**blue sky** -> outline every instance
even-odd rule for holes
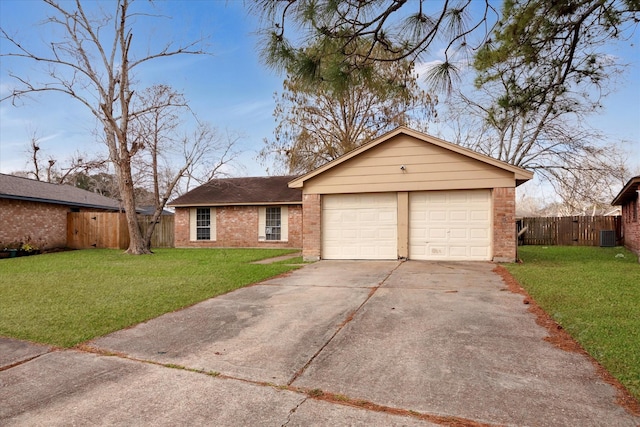
[[[157,60],[137,76],[143,86],[159,83],[167,84],[184,93],[196,114],[222,131],[229,130],[243,135],[239,147],[243,152],[231,174],[252,176],[265,175],[267,169],[256,161],[257,152],[263,147],[263,139],[272,137],[275,124],[272,114],[275,105],[273,93],[281,90],[283,78],[260,63],[257,40],[258,17],[249,16],[241,1],[192,0],[157,2],[166,18],[150,21],[154,26],[141,25],[134,30],[134,45],[143,50],[158,40],[189,41],[208,34],[210,56],[184,56]],[[80,104],[63,97],[45,93],[27,99],[16,108],[8,100],[0,104],[0,172],[7,173],[25,169],[28,160],[26,152],[31,134],[37,133],[45,157],[52,156],[63,160],[77,151],[89,154],[107,151],[93,136],[96,121]],[[628,141],[629,165],[635,174],[640,174],[640,39],[637,33],[634,40],[612,48],[611,53],[629,64],[626,74],[619,79],[618,90],[607,99],[605,113],[593,117],[592,124],[611,136],[613,141],[623,139]],[[37,43],[48,38],[38,23],[45,18],[48,7],[37,0],[0,0],[0,26],[27,43]],[[2,58],[0,65],[0,95],[5,96],[14,83],[7,75],[8,70],[32,76],[35,71],[33,64]],[[103,2],[106,8],[111,2]]]

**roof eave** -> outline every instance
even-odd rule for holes
[[[198,207],[216,207],[239,206],[263,206],[286,205],[302,205],[302,200],[298,201],[285,201],[263,202],[247,202],[235,203],[213,202],[187,203],[181,203],[177,204],[169,203],[166,206],[175,208]]]
[[[623,204],[630,199],[631,195],[635,193],[636,191],[640,190],[640,176],[637,176],[630,179],[627,183],[621,190],[611,203],[612,206],[617,206]],[[636,186],[635,189],[632,187]]]
[[[41,203],[54,204],[76,207],[95,208],[110,210],[120,210],[120,207],[113,206],[74,202],[52,199],[41,198],[20,196],[16,195],[4,194],[0,194],[0,198],[4,198],[8,199],[28,201]]]

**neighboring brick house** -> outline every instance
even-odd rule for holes
[[[214,180],[171,202],[176,209],[175,246],[199,246],[291,247],[302,248],[304,259],[373,259],[474,260],[514,261],[516,257],[515,206],[515,187],[532,178],[532,173],[467,149],[404,127],[400,127],[301,177],[240,178],[225,180]],[[277,226],[281,229],[286,241],[277,239]],[[288,221],[279,223],[277,214]]]
[[[0,247],[16,242],[24,242],[28,240],[41,249],[67,247],[67,212],[91,212],[118,211],[120,207],[118,201],[87,191],[72,186],[47,183],[10,175],[0,174]]]
[[[640,260],[640,175],[629,180],[612,202],[612,206],[622,206],[622,234],[624,246],[638,255]]]
[[[302,248],[302,192],[297,189],[290,189],[287,184],[296,176],[276,176],[274,177],[255,177],[215,179],[197,188],[170,202],[168,206],[175,208],[175,247],[254,247],[277,248]]]

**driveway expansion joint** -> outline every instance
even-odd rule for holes
[[[377,285],[370,288],[371,290],[363,302],[354,310],[350,313],[327,340],[311,357],[300,370],[298,370],[287,384],[290,385],[302,375],[310,365],[317,357],[348,323],[352,321],[355,316],[370,299],[375,293],[404,262],[403,260],[397,264]]]
[[[56,349],[52,349],[43,353],[32,356],[18,361],[14,363],[3,366],[0,366],[0,372],[19,366],[34,360],[41,357],[42,356],[58,350]]]
[[[296,406],[291,409],[287,415],[287,419],[286,420],[281,426],[281,427],[285,427],[290,423],[292,415],[297,411],[300,406],[306,402],[309,398],[308,396],[305,396]]]

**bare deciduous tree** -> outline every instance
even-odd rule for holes
[[[443,136],[458,144],[506,162],[534,171],[541,183],[550,185],[567,212],[581,213],[594,207],[603,208],[611,201],[617,188],[624,184],[629,176],[623,142],[612,143],[602,132],[589,126],[586,119],[587,111],[579,112],[576,104],[573,112],[561,111],[548,115],[543,122],[538,122],[538,111],[516,114],[509,120],[503,119],[500,123],[487,119],[488,107],[495,102],[495,92],[485,89],[474,93],[473,99],[459,93],[447,100],[449,110],[443,117],[447,136]]]
[[[51,155],[47,156],[46,160],[42,159],[43,150],[40,139],[34,131],[31,136],[29,145],[27,152],[29,158],[30,170],[25,170],[25,176],[36,180],[59,184],[73,184],[76,176],[82,173],[86,174],[96,172],[105,168],[106,161],[102,159],[94,159],[87,155],[76,152],[70,158],[61,160]]]
[[[622,146],[588,125],[588,117],[602,109],[601,101],[611,89],[614,77],[620,73],[620,66],[606,51],[611,40],[623,39],[633,33],[638,22],[638,9],[630,2],[585,0],[548,2],[543,0],[505,2],[502,17],[492,36],[493,41],[485,45],[478,53],[473,64],[477,72],[476,91],[455,98],[450,102],[459,123],[470,117],[457,142],[505,162],[536,171],[537,175],[552,185],[569,211],[579,211],[586,206],[593,207],[611,200],[611,186],[618,186],[628,178]]]
[[[133,0],[119,0],[113,4],[115,9],[112,15],[90,16],[85,10],[80,0],[76,0],[72,5],[51,0],[44,0],[51,8],[52,14],[43,24],[52,30],[61,30],[64,36],[47,44],[45,50],[25,45],[3,28],[0,33],[12,50],[2,54],[3,59],[32,61],[43,66],[50,81],[42,83],[34,81],[29,76],[10,74],[18,82],[18,86],[6,99],[16,100],[29,93],[44,92],[56,92],[61,93],[79,102],[97,118],[102,127],[110,161],[114,166],[118,182],[120,195],[126,214],[130,238],[128,253],[133,254],[150,253],[137,221],[132,166],[132,160],[141,148],[140,142],[129,140],[131,119],[145,113],[134,109],[135,85],[133,81],[135,71],[151,61],[177,55],[206,53],[199,47],[201,40],[176,47],[170,42],[154,51],[150,51],[139,57],[133,51],[135,19],[159,19],[159,16],[132,10]]]
[[[178,192],[181,182],[200,178],[196,171],[206,170],[206,180],[211,179],[220,172],[221,167],[230,163],[236,156],[235,146],[236,140],[221,140],[215,130],[208,123],[198,122],[194,131],[186,134],[182,131],[185,113],[198,121],[192,113],[184,96],[166,85],[156,85],[143,91],[133,104],[140,113],[131,119],[129,130],[129,139],[139,147],[132,163],[133,178],[137,188],[147,189],[154,210],[150,224],[144,236],[146,246],[150,250],[151,240],[154,229],[169,199]]]

